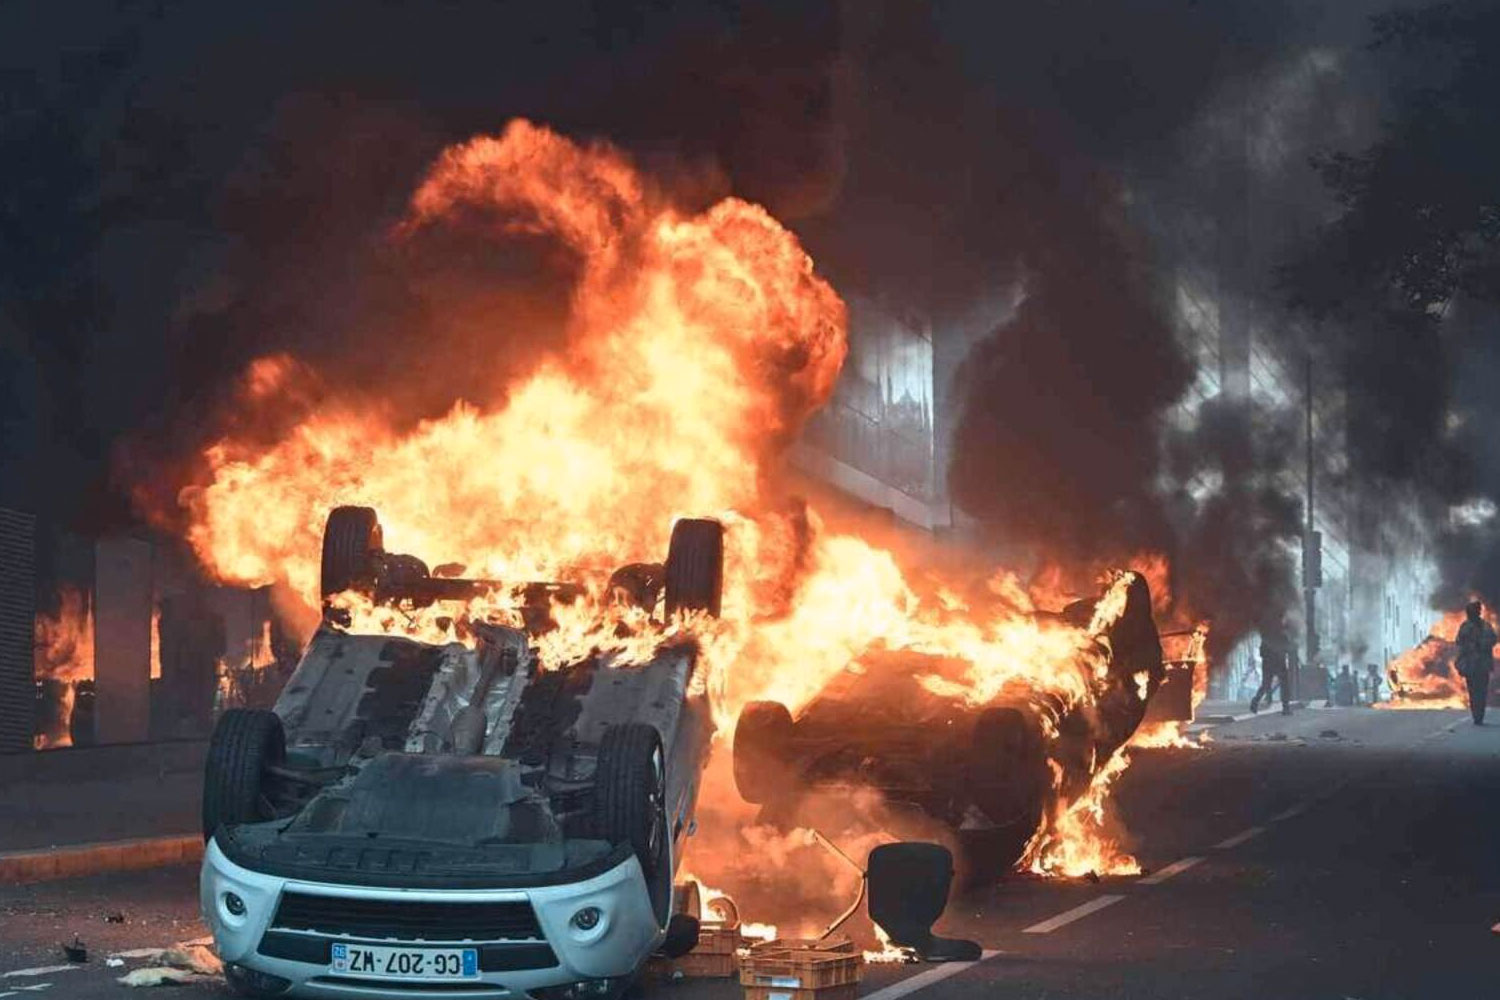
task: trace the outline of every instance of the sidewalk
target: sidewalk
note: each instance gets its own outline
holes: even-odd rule
[[[191,860],[201,850],[200,819],[201,774],[207,745],[203,740],[63,749],[43,752],[0,755],[0,881],[21,881]]]

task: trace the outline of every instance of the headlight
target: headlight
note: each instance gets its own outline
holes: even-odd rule
[[[592,905],[579,909],[572,917],[570,923],[575,929],[586,932],[592,930],[597,927],[603,915],[601,909]]]
[[[243,899],[238,895],[232,891],[228,891],[223,894],[223,905],[226,912],[230,915],[236,917],[243,917],[247,911],[246,905]]]

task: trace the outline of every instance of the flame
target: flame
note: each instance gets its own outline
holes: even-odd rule
[[[161,611],[159,603],[153,603],[150,627],[150,679],[157,680],[161,678],[162,674],[160,632],[160,625]]]
[[[62,683],[60,713],[47,732],[38,734],[34,740],[37,750],[72,746],[70,726],[78,682],[92,680],[94,676],[94,624],[90,596],[85,592],[69,585],[60,588],[57,615],[38,614],[34,620],[34,674],[38,680],[54,680]]]
[[[1447,612],[1433,625],[1428,636],[1418,645],[1396,656],[1387,666],[1386,677],[1391,686],[1389,699],[1374,706],[1383,709],[1467,709],[1466,685],[1455,668],[1457,649],[1455,643],[1458,631],[1466,617],[1463,611]],[[1486,607],[1485,618],[1494,628],[1497,624],[1493,612]]]
[[[872,964],[904,964],[917,961],[915,949],[893,944],[887,932],[879,924],[871,923],[880,948],[876,950],[864,950],[862,954],[865,962]]]
[[[1108,830],[1112,824],[1107,809],[1108,793],[1113,781],[1129,766],[1129,753],[1121,751],[1112,756],[1094,774],[1088,789],[1071,803],[1059,796],[1049,823],[1044,823],[1028,845],[1022,863],[1024,869],[1036,874],[1077,878],[1090,875],[1132,875],[1141,873],[1141,867]],[[1056,788],[1061,788],[1064,772],[1054,761],[1052,766]]]
[[[1207,731],[1202,732],[1193,737],[1188,736],[1186,731],[1192,719],[1143,723],[1133,735],[1128,745],[1134,748],[1202,749],[1213,740]],[[1190,663],[1193,670],[1193,683],[1191,697],[1191,712],[1195,719],[1198,707],[1206,697],[1208,688],[1209,664],[1207,654],[1208,623],[1201,623],[1187,636],[1173,636],[1186,640],[1183,649],[1175,655],[1164,650],[1166,660],[1170,662]],[[1153,600],[1156,594],[1153,583]]]
[[[190,545],[218,580],[246,586],[278,585],[316,612],[322,523],[336,504],[366,504],[379,510],[386,550],[466,565],[466,576],[500,582],[462,607],[380,608],[354,593],[336,597],[357,631],[467,642],[466,620],[518,621],[522,586],[531,581],[567,581],[583,588],[581,600],[551,608],[558,627],[537,640],[544,668],[596,653],[623,663],[641,662],[665,640],[688,637],[700,645],[700,678],[724,730],[750,699],[777,699],[796,711],[867,650],[880,646],[945,656],[966,664],[958,678],[922,678],[929,690],[979,706],[1006,691],[1032,697],[1055,713],[1096,699],[1109,678],[1103,630],[1124,607],[1127,574],[1116,574],[1087,629],[1028,614],[1062,589],[1060,573],[1023,588],[1014,576],[996,575],[986,608],[967,607],[960,587],[911,582],[892,552],[827,528],[815,510],[787,505],[772,486],[781,450],[831,393],[847,350],[845,306],[792,235],[759,206],[729,197],[694,215],[675,207],[616,150],[601,143],[581,145],[520,119],[497,136],[476,138],[446,151],[416,191],[396,237],[410,241],[431,230],[480,224],[499,238],[520,235],[557,244],[576,264],[565,351],[549,356],[491,400],[458,401],[441,416],[404,424],[377,401],[313,397],[300,389],[319,376],[283,355],[252,364],[235,399],[240,408],[272,408],[278,393],[294,392],[297,415],[271,438],[241,421],[205,451],[206,480],[183,493]],[[604,580],[620,564],[661,561],[673,521],[683,515],[718,517],[726,527],[726,574],[722,616],[687,615],[663,623],[609,601]],[[1121,870],[1134,862],[1097,836],[1107,785],[1127,764],[1123,754],[1102,762],[1086,796],[1060,805],[1033,843],[1031,867],[1046,871]]]

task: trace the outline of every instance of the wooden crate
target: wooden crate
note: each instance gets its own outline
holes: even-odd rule
[[[767,941],[757,941],[749,946],[750,953],[757,954],[772,951],[820,951],[849,954],[857,951],[853,941],[845,934],[821,939],[775,939]]]
[[[743,946],[744,940],[737,927],[726,927],[714,924],[705,924],[700,927],[699,941],[691,954],[733,955]]]
[[[652,958],[647,971],[661,978],[670,978],[677,975],[687,978],[734,978],[739,966],[737,953],[743,942],[739,929],[710,924],[701,927],[698,944],[693,951],[676,959]]]
[[[735,953],[709,953],[701,954],[696,951],[667,962],[667,975],[679,974],[686,978],[733,978],[738,970],[738,961]]]
[[[821,991],[827,988],[857,984],[861,977],[863,958],[858,952],[835,952],[797,949],[775,950],[768,949],[746,955],[740,964],[740,982],[747,987],[765,987],[785,991]]]

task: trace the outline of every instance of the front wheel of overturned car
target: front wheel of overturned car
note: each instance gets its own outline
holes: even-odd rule
[[[788,745],[792,737],[795,725],[788,709],[782,703],[770,701],[749,702],[741,711],[734,732],[732,752],[735,784],[740,796],[751,804],[764,805],[788,793],[787,781],[791,770],[787,763]]]
[[[666,803],[665,759],[661,740],[654,726],[644,723],[628,723],[607,727],[600,743],[594,789],[594,816],[597,835],[613,844],[629,844],[640,863],[659,925],[665,927],[670,916],[672,897],[672,877]]]
[[[281,720],[274,712],[248,709],[230,709],[220,717],[212,735],[206,759],[202,803],[202,824],[205,843],[221,825],[274,819],[274,811],[266,795],[266,774],[268,768],[282,764],[285,759],[285,736]]]
[[[683,518],[674,523],[665,566],[665,610],[668,617],[678,610],[691,611],[705,611],[716,618],[720,614],[723,588],[723,525],[716,520]]]

